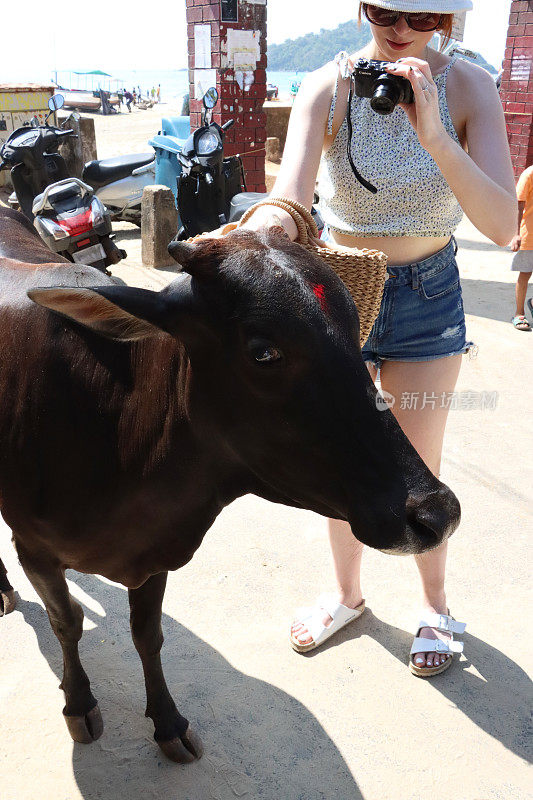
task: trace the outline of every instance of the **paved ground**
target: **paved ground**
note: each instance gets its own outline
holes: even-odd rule
[[[532,527],[531,498],[533,335],[515,331],[508,322],[513,312],[514,277],[508,270],[510,255],[487,242],[466,222],[459,230],[460,258],[469,333],[479,346],[478,358],[464,361],[458,389],[460,406],[473,401],[465,392],[498,392],[495,409],[456,409],[450,414],[442,476],[462,500],[463,521],[450,546],[448,596],[454,616],[468,622],[464,656],[445,674],[427,682],[412,677],[406,666],[418,586],[414,562],[369,551],[364,561],[364,586],[369,608],[363,617],[317,653],[303,657],[290,650],[287,633],[292,610],[332,585],[325,521],[312,514],[275,506],[248,495],[221,514],[192,563],[170,578],[164,606],[164,662],[168,682],[181,709],[196,725],[207,747],[201,762],[184,768],[165,761],[152,741],[150,722],[143,717],[144,699],[140,663],[129,636],[126,591],[98,577],[69,573],[72,592],[84,604],[86,619],[81,654],[107,725],[103,737],[92,746],[72,745],[61,716],[62,696],[58,688],[62,657],[42,607],[18,565],[5,525],[0,528],[0,551],[20,595],[18,610],[0,621],[0,800],[149,800],[232,800],[239,797],[278,800],[518,800],[528,799],[528,709],[531,699],[531,637],[524,625],[531,608],[528,561]],[[132,255],[122,273],[129,281],[145,285],[150,275],[138,271],[137,233],[125,226],[119,237]]]

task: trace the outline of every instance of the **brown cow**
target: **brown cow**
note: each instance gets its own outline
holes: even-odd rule
[[[388,552],[420,553],[441,543],[457,526],[460,513],[456,498],[424,465],[390,413],[376,408],[376,391],[360,355],[357,312],[341,280],[320,261],[289,241],[279,230],[261,234],[243,231],[195,245],[173,243],[169,248],[186,271],[162,293],[121,286],[92,268],[53,258],[22,216],[10,211],[0,211],[0,492],[2,513],[12,532],[21,564],[43,601],[64,653],[65,720],[75,741],[90,742],[102,733],[102,719],[78,654],[83,614],[80,606],[69,596],[64,569],[100,574],[129,588],[132,636],[144,667],[148,715],[154,720],[156,742],[171,759],[184,762],[200,756],[201,744],[169,694],[161,668],[161,605],[168,572],[188,563],[222,508],[246,493],[349,521],[362,542]]]

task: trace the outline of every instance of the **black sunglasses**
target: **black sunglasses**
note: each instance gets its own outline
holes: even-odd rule
[[[364,3],[363,2],[362,7],[364,15],[371,24],[384,27],[390,27],[396,24],[400,17],[404,17],[408,26],[412,29],[419,32],[427,32],[436,30],[442,23],[445,15],[437,13],[424,12],[412,13],[390,10]]]

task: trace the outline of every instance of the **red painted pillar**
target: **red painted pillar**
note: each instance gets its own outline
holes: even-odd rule
[[[533,163],[533,0],[514,0],[511,6],[500,93],[504,110],[513,166],[517,178],[525,168]]]
[[[220,99],[214,111],[213,119],[221,125],[233,118],[236,124],[227,132],[225,142],[225,156],[240,154],[244,163],[248,191],[266,192],[265,171],[266,113],[262,110],[266,97],[267,34],[266,15],[266,0],[186,0],[187,10],[191,126],[194,130],[201,124],[202,96],[209,85],[216,85]]]

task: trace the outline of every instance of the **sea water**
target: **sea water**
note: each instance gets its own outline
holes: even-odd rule
[[[188,70],[165,71],[149,70],[122,70],[120,77],[124,82],[124,86],[131,91],[135,88],[141,87],[141,94],[145,97],[152,87],[156,87],[161,83],[161,101],[170,103],[174,105],[189,91]],[[301,81],[306,73],[298,72],[267,71],[267,81],[278,87],[280,99],[286,99],[290,97],[290,91],[293,80]]]
[[[189,90],[188,71],[184,69],[180,70],[130,70],[122,69],[114,74],[113,78],[117,79],[117,83],[113,82],[112,87],[125,88],[131,92],[135,88],[136,92],[140,86],[142,96],[147,97],[152,89],[161,86],[161,102],[181,108],[183,97]],[[51,75],[46,70],[28,72],[22,65],[14,74],[6,75],[4,69],[0,69],[0,82],[5,83],[11,82],[22,83],[28,82],[48,85],[55,82],[55,74]],[[284,100],[290,97],[291,84],[295,79],[301,82],[306,72],[267,71],[267,81],[279,87],[279,97]],[[77,77],[66,71],[57,72],[57,82],[66,88],[91,90],[98,87],[98,79],[88,79],[83,76]],[[105,78],[101,87],[108,89],[108,82]]]

